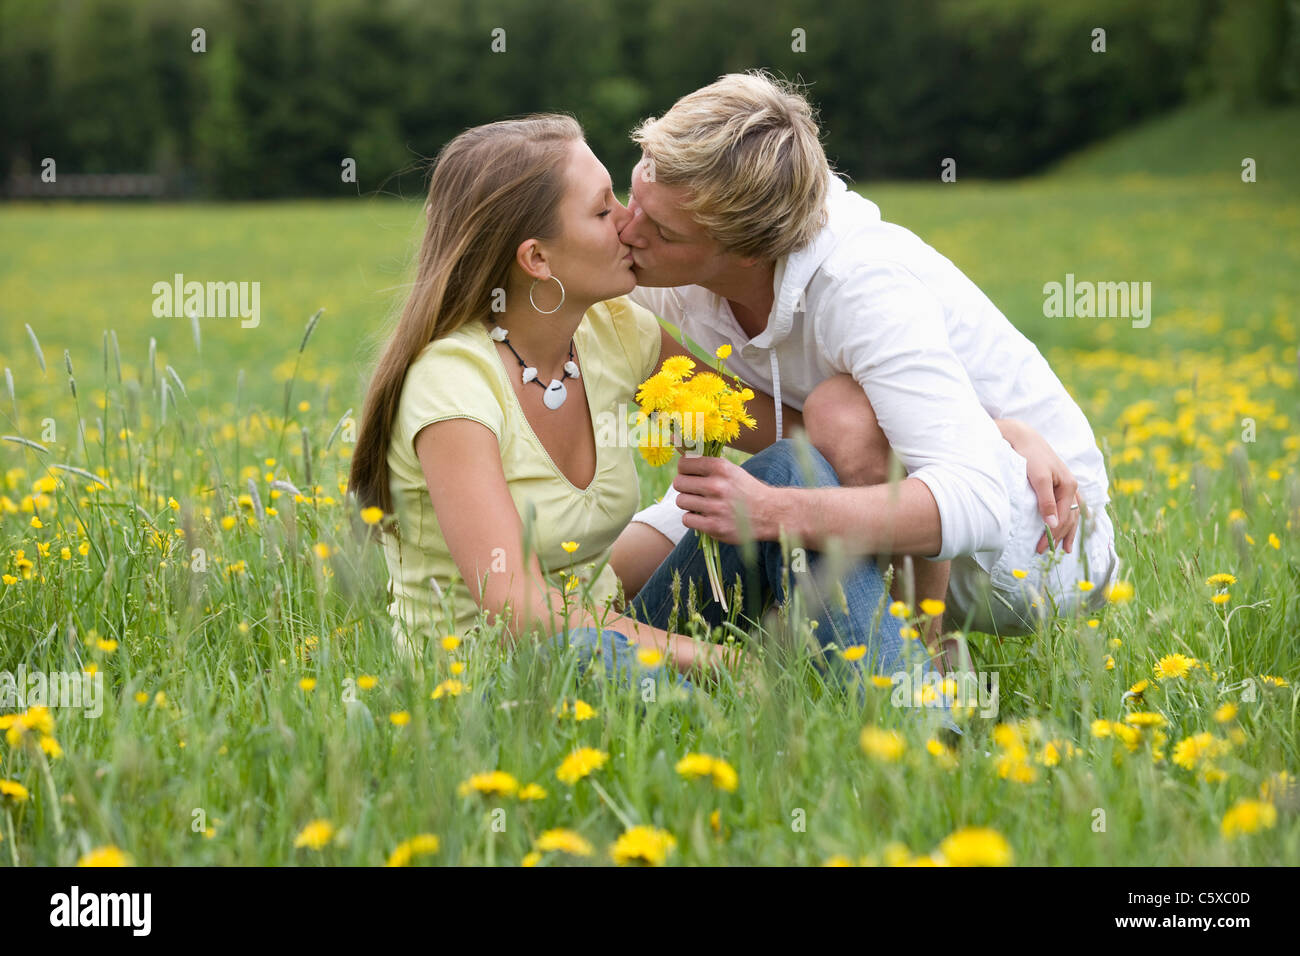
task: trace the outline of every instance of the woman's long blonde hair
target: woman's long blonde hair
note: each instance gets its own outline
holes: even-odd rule
[[[408,368],[427,343],[456,331],[470,320],[488,316],[494,290],[506,288],[518,245],[530,238],[554,238],[559,230],[558,207],[565,189],[564,166],[571,143],[584,138],[580,124],[569,115],[537,114],[468,129],[446,144],[435,159],[425,210],[428,220],[419,254],[415,282],[399,321],[378,362],[368,388],[351,465],[349,486],[360,507],[380,507],[386,515],[393,511],[387,459],[394,420]]]

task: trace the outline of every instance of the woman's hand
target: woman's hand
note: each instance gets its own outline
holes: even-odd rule
[[[1064,547],[1066,553],[1072,553],[1073,539],[1079,520],[1080,510],[1070,506],[1076,504],[1078,484],[1072,473],[1047,442],[1035,429],[1020,421],[1000,418],[996,423],[1006,440],[1019,455],[1026,459],[1028,479],[1038,498],[1040,513],[1051,530],[1051,538]],[[1051,542],[1048,532],[1044,532],[1037,544],[1036,553],[1043,554]]]

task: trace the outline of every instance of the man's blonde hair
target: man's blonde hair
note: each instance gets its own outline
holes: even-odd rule
[[[688,190],[684,207],[726,251],[745,257],[778,259],[807,244],[825,224],[828,166],[812,107],[799,88],[762,70],[727,75],[679,99],[663,117],[646,119],[630,134],[651,164],[653,181]]]

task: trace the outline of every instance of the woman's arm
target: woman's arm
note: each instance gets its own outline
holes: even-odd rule
[[[547,636],[564,628],[563,594],[545,582],[535,553],[525,562],[523,552],[523,526],[502,471],[498,441],[488,428],[470,419],[453,419],[425,426],[416,436],[415,445],[438,521],[452,556],[472,596],[493,620],[504,618],[511,640],[539,628]],[[655,647],[684,672],[715,667],[722,663],[721,648],[654,628],[624,616],[604,624],[622,631],[632,643]],[[602,626],[588,611],[571,608],[567,621],[569,628]],[[506,571],[490,573],[494,565]]]
[[[747,412],[756,420],[756,429],[741,428],[739,437],[728,446],[753,455],[776,441],[775,409],[772,397],[758,389],[753,389],[756,397],[747,404]],[[674,338],[661,324],[661,340],[660,368],[665,360],[675,355],[684,355],[696,361],[697,365],[711,365],[712,359],[705,359],[692,352]],[[783,403],[782,419],[783,433],[788,436],[797,427],[802,427],[803,420],[800,412]]]

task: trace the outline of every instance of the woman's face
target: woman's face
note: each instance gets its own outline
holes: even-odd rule
[[[560,279],[566,290],[566,302],[596,302],[626,294],[636,287],[630,248],[620,240],[619,233],[631,215],[613,193],[610,175],[585,142],[578,140],[572,144],[564,172],[566,187],[559,209],[559,237],[540,242],[552,274]],[[538,283],[534,298],[541,309],[551,309],[559,300],[558,285]]]

